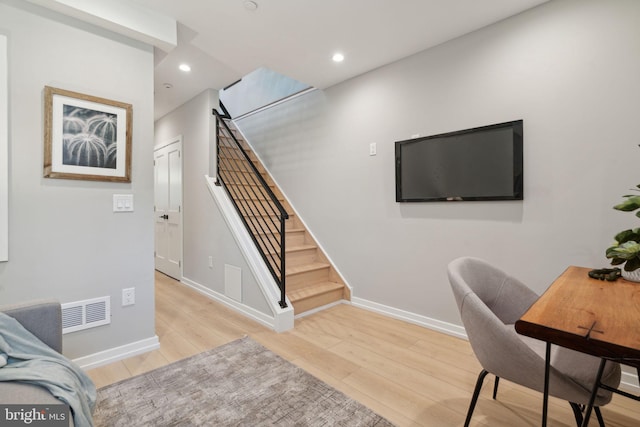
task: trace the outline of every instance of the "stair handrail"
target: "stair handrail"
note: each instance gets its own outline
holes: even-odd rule
[[[289,218],[288,214],[260,173],[248,155],[226,123],[222,118],[231,118],[221,116],[217,110],[213,108],[213,111],[217,118],[222,123],[229,134],[232,138],[236,145],[240,150],[244,158],[248,161],[250,166],[260,182],[272,201],[278,209],[281,215],[285,220]],[[217,171],[216,179],[219,179],[219,175]]]
[[[231,130],[224,119],[231,119],[231,117],[222,103],[219,104],[224,114],[220,114],[215,107],[212,111],[219,123],[223,125],[227,133],[233,141],[236,148],[238,148],[242,156],[250,166],[254,178],[257,178],[261,188],[269,198],[272,204],[279,211],[278,219],[280,223],[279,243],[280,249],[279,253],[280,267],[280,274],[278,275],[271,263],[268,256],[260,245],[254,231],[249,225],[236,201],[232,195],[232,201],[253,241],[265,262],[274,279],[278,284],[281,294],[278,302],[281,308],[286,308],[285,259],[285,234],[284,236],[285,225],[284,221],[288,219],[289,215],[286,211],[257,168]],[[216,185],[223,185],[230,195],[230,191],[220,173],[220,156],[219,135],[216,131]],[[263,231],[262,225],[258,224]],[[271,261],[275,261],[272,256]]]

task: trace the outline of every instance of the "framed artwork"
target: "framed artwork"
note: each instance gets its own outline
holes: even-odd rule
[[[44,93],[45,107],[44,177],[53,178],[119,182],[131,182],[131,154],[132,106],[129,104],[47,86]]]

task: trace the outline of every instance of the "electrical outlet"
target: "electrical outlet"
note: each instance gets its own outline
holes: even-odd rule
[[[371,156],[375,156],[377,153],[377,146],[375,142],[374,143],[370,143],[369,148],[369,155]]]
[[[136,304],[135,303],[135,288],[126,288],[122,290],[122,306],[127,306]]]
[[[213,258],[214,257],[210,256],[208,258],[208,264],[210,269],[213,269],[214,265],[213,264]]]

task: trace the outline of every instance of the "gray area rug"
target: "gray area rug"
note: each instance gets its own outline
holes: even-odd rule
[[[149,372],[99,389],[94,418],[95,426],[273,426],[373,426],[380,427],[393,426],[388,421],[372,411],[275,354],[247,337]]]

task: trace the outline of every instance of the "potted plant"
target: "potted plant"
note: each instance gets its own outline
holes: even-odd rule
[[[640,282],[640,228],[634,228],[621,231],[615,237],[615,243],[606,250],[606,257],[611,259],[611,265],[620,265],[624,264],[622,271],[622,276],[626,279]],[[621,203],[614,206],[614,209],[626,212],[635,212],[635,215],[640,218],[640,196],[636,195],[625,195],[625,200]],[[640,189],[640,185],[637,185],[635,190]]]

